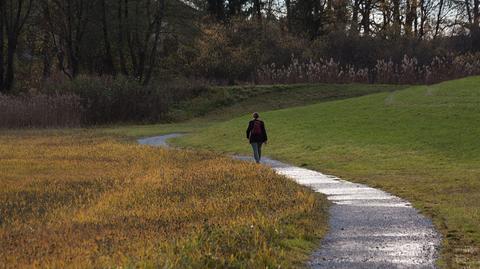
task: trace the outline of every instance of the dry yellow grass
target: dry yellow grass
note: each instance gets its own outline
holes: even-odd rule
[[[124,143],[111,137],[98,135],[90,131],[80,131],[75,134],[66,132],[2,132],[0,136],[0,266],[8,268],[30,267],[47,268],[136,267],[199,268],[204,267],[269,268],[302,266],[308,251],[325,231],[325,201],[319,196],[263,167],[231,160],[216,154],[160,149]]]

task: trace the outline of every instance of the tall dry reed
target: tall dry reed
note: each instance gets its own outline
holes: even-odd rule
[[[39,94],[23,94],[18,96],[10,95],[0,95],[0,128],[25,128],[38,127],[42,128],[51,127],[76,127],[80,125],[82,117],[82,110],[80,102],[80,98],[72,94],[53,95]]]
[[[354,82],[365,83],[400,84],[432,84],[447,80],[459,78],[474,75],[480,75],[480,53],[475,54],[453,55],[449,55],[442,57],[435,57],[429,65],[420,64],[416,58],[405,55],[401,61],[396,63],[391,60],[378,60],[376,64],[373,68],[364,68],[348,65],[344,65],[332,59],[328,60],[321,59],[317,61],[310,60],[305,62],[301,62],[293,56],[290,65],[277,67],[275,64],[261,66],[256,73],[256,79],[258,84],[280,84],[303,83],[350,83]]]

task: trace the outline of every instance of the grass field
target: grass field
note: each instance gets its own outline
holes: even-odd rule
[[[174,141],[178,145],[224,152],[251,153],[244,133],[249,116],[235,117],[259,110],[267,125],[270,141],[264,153],[279,159],[385,189],[409,200],[432,219],[445,237],[440,264],[445,268],[480,268],[480,140],[480,127],[477,123],[480,115],[480,76],[431,86],[404,87],[400,86],[344,85],[312,85],[218,88],[201,95],[189,102],[180,104],[171,113],[173,120],[203,116],[183,123],[113,127],[89,130],[0,132],[0,191],[1,215],[0,228],[0,260],[16,265],[61,266],[75,262],[87,266],[125,266],[156,267],[160,265],[187,267],[252,267],[301,266],[313,244],[325,231],[325,200],[307,190],[264,169],[261,177],[253,178],[251,164],[233,162],[214,153],[164,150],[144,147],[124,142],[133,138],[173,132],[192,132],[188,136]],[[232,197],[247,197],[240,204]],[[344,99],[369,93],[379,93],[361,97]],[[263,181],[275,183],[267,186]]]
[[[366,183],[386,190],[412,201],[416,207],[432,218],[444,237],[441,262],[444,268],[480,268],[480,157],[480,77],[472,77],[430,86],[417,86],[399,91],[375,94],[361,97],[261,113],[269,132],[269,143],[265,150],[266,154],[285,161],[340,176],[345,179]],[[181,146],[207,149],[224,152],[251,153],[244,134],[249,115],[201,128],[187,137],[174,140]]]
[[[100,129],[105,133],[130,137],[143,137],[175,132],[193,132],[220,121],[233,118],[243,114],[247,111],[264,111],[306,105],[315,103],[348,98],[381,92],[391,92],[405,88],[407,86],[397,85],[334,84],[301,84],[296,85],[251,86],[237,87],[223,87],[211,88],[191,100],[179,103],[170,112],[169,117],[177,123],[170,124],[134,125],[104,127]]]
[[[130,268],[276,268],[302,267],[303,263],[326,229],[326,202],[322,197],[263,167],[231,160],[218,154],[154,148],[123,142],[119,139],[90,130],[66,131],[0,131],[0,268],[115,268],[119,266]]]
[[[170,112],[170,117],[176,121],[196,118],[196,120],[221,120],[230,119],[235,116],[242,114],[246,111],[265,111],[304,105],[359,96],[381,92],[389,92],[405,88],[407,86],[399,85],[382,85],[360,84],[297,84],[293,85],[275,85],[253,86],[218,87],[210,88],[199,95],[195,98],[179,103]]]
[[[8,267],[62,267],[74,265],[78,267],[187,267],[276,268],[301,267],[326,230],[326,202],[321,196],[263,168],[233,161],[215,154],[184,151],[170,151],[139,146],[131,143],[131,137],[146,136],[178,131],[189,132],[201,129],[223,119],[233,117],[246,110],[268,110],[399,89],[403,86],[341,85],[296,85],[288,86],[236,87],[213,88],[190,101],[178,104],[169,116],[176,120],[183,120],[198,116],[204,116],[184,123],[69,130],[31,131],[0,131],[0,261]]]

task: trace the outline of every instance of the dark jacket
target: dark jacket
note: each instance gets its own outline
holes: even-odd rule
[[[265,128],[265,124],[260,120],[255,119],[250,121],[248,127],[246,131],[246,135],[250,142],[251,143],[263,143],[267,141],[267,134]],[[255,123],[260,125],[261,132],[257,134],[253,132],[254,127]]]

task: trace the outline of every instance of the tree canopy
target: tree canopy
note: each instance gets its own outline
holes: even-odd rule
[[[371,68],[380,59],[400,61],[405,54],[417,57],[419,61],[430,62],[434,56],[478,51],[480,47],[480,23],[479,0],[234,0],[5,0],[0,2],[0,92],[10,92],[15,84],[15,77],[19,76],[33,82],[47,80],[53,75],[62,76],[73,79],[80,74],[127,76],[146,85],[155,77],[167,74],[202,77],[219,80],[249,80],[256,69],[265,64],[291,64],[292,55],[305,60],[310,59],[331,58],[342,63]]]

